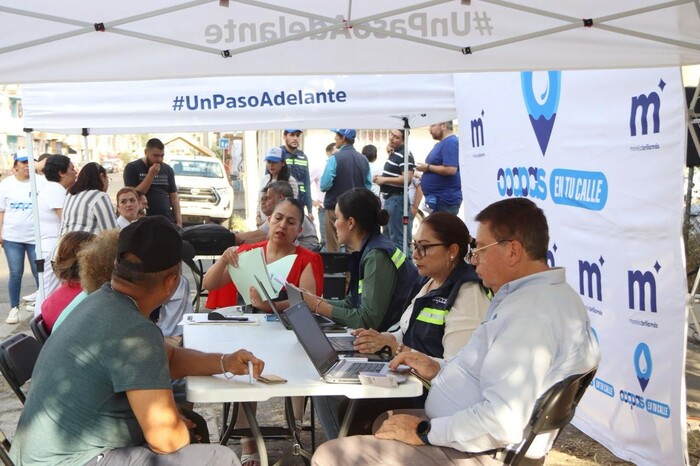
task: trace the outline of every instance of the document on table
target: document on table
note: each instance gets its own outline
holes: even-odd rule
[[[259,278],[269,295],[273,298],[278,297],[282,286],[271,281],[271,276],[276,275],[287,276],[296,258],[296,254],[290,255],[269,264],[265,263],[264,253],[262,248],[257,248],[241,253],[239,256],[238,268],[228,265],[227,269],[232,280],[246,304],[250,304],[250,298],[249,289],[253,285],[260,296],[264,295],[255,279],[255,275]]]

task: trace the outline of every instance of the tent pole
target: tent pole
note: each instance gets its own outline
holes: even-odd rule
[[[410,152],[408,142],[410,125],[408,118],[404,116],[402,119],[404,123],[403,129],[404,141],[404,149],[403,186],[404,190],[403,201],[403,245],[402,247],[404,255],[407,255],[408,250],[407,246],[408,242],[409,206],[409,188],[408,190],[409,156]]]
[[[26,142],[25,143],[25,149],[28,159],[30,183],[30,194],[32,202],[32,212],[34,232],[35,250],[35,261],[38,279],[37,296],[37,303],[43,302],[45,297],[44,294],[44,280],[43,275],[45,263],[41,246],[41,235],[38,208],[36,178],[34,157],[32,128],[24,128]],[[35,307],[34,315],[37,315],[42,311]]]
[[[88,162],[92,161],[90,156],[89,153],[88,138],[89,134],[89,128],[83,128],[82,131],[83,141],[84,153],[83,158],[83,162]]]

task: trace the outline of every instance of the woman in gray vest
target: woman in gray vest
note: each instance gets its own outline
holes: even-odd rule
[[[343,300],[325,300],[317,296],[304,293],[304,300],[311,309],[330,318],[340,324],[355,328],[368,328],[384,331],[397,321],[417,290],[419,282],[418,270],[395,245],[385,236],[381,234],[380,227],[388,223],[389,213],[381,207],[379,198],[366,188],[353,188],[338,197],[335,209],[336,221],[339,242],[358,252],[352,254],[349,294]]]

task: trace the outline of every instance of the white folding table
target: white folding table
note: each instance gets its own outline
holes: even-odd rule
[[[263,438],[251,407],[249,403],[264,401],[275,397],[344,395],[351,400],[338,436],[346,435],[356,407],[355,399],[413,397],[422,395],[423,385],[413,376],[395,388],[385,388],[356,384],[331,384],[323,381],[292,331],[286,330],[280,322],[267,322],[264,315],[254,314],[248,317],[257,320],[257,324],[225,323],[184,323],[183,328],[183,339],[185,347],[207,352],[228,353],[241,349],[247,349],[265,362],[264,373],[277,375],[287,379],[288,383],[268,385],[256,381],[251,386],[248,375],[226,379],[223,375],[186,377],[187,401],[198,403],[216,403],[237,402],[241,403],[248,419],[250,428],[257,442],[262,466],[267,466],[268,460]]]

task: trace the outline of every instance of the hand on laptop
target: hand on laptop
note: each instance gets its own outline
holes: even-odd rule
[[[419,352],[414,351],[410,352],[403,352],[396,356],[389,364],[390,370],[396,370],[401,363],[411,367],[420,376],[430,381],[437,375],[441,368],[440,364],[428,356]]]
[[[392,354],[394,354],[398,345],[396,340],[392,335],[385,333],[380,333],[372,329],[360,329],[353,330],[352,335],[356,337],[354,344],[354,349],[362,353],[374,353],[380,350],[385,346],[389,346],[391,348]]]

